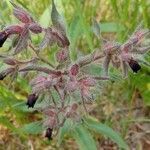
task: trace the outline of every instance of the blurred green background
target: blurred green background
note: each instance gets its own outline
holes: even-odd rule
[[[100,42],[95,35],[93,31],[93,19],[96,19],[100,26],[102,35],[109,40],[113,41],[124,42],[128,37],[141,22],[143,22],[145,28],[150,28],[150,1],[146,0],[55,0],[56,6],[61,15],[63,15],[67,23],[68,34],[71,44],[70,48],[71,50],[71,56],[73,60],[76,60],[78,56],[87,54],[91,52],[96,48],[100,46]],[[112,75],[116,78],[116,82],[109,82],[101,87],[101,95],[98,99],[96,105],[94,105],[91,114],[100,121],[104,122],[119,132],[124,137],[129,133],[130,127],[136,123],[150,122],[149,114],[150,98],[150,69],[149,65],[150,61],[150,54],[147,54],[144,59],[142,70],[137,74],[130,73],[128,79],[121,79],[117,71],[112,69]],[[11,88],[8,88],[8,84],[11,79],[8,79],[0,82],[0,149],[68,149],[78,149],[74,140],[67,136],[63,140],[62,146],[58,148],[57,143],[57,139],[51,142],[46,141],[41,135],[35,135],[38,127],[30,129],[29,127],[23,125],[35,121],[42,119],[41,118],[40,114],[33,112],[25,107],[25,102],[26,96],[30,89],[28,81],[21,78],[19,78],[12,84]],[[15,0],[13,1],[21,5],[29,11],[32,15],[43,27],[47,27],[51,22],[50,14],[51,10],[51,0]],[[8,0],[0,0],[0,28],[3,29],[6,25],[15,24],[18,22],[12,14],[12,7]],[[104,140],[105,138],[93,133],[94,137],[101,147],[103,142],[98,142],[99,139]],[[36,45],[42,38],[33,36],[33,41]],[[99,73],[97,69],[91,66],[91,72]],[[135,114],[134,110],[138,108],[140,115]],[[120,112],[121,110],[125,111],[125,114],[116,114],[116,112]],[[28,133],[27,135],[23,134],[22,128]],[[1,51],[2,52],[6,51],[4,47]],[[53,57],[49,54],[49,60]],[[1,68],[3,67],[3,63],[1,62]]]

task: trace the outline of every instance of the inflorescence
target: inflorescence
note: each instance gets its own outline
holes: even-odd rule
[[[16,25],[12,25],[5,28],[0,33],[0,47],[2,47],[9,37],[15,39],[11,55],[6,56],[2,55],[3,62],[7,65],[7,69],[3,70],[0,74],[0,80],[2,80],[9,75],[13,76],[20,73],[28,73],[31,71],[37,72],[37,75],[30,82],[32,90],[27,99],[27,103],[28,108],[33,107],[45,115],[44,123],[43,124],[46,129],[45,137],[47,137],[50,141],[52,138],[52,133],[54,129],[58,130],[63,125],[67,118],[70,118],[74,120],[80,120],[80,115],[78,111],[80,103],[84,107],[85,111],[88,111],[85,104],[94,99],[91,90],[102,80],[109,80],[109,69],[110,63],[117,68],[122,68],[123,74],[123,78],[127,76],[129,68],[135,73],[139,72],[141,69],[141,65],[140,65],[136,56],[145,54],[150,48],[150,45],[143,45],[143,42],[149,33],[149,30],[138,27],[125,43],[121,44],[107,41],[102,44],[101,48],[100,48],[87,56],[81,58],[75,62],[71,61],[69,49],[70,42],[67,35],[65,25],[55,6],[54,1],[52,1],[52,11],[51,16],[53,24],[49,27],[45,28],[41,27],[31,16],[28,12],[19,6],[11,2],[13,6],[13,14],[21,23]],[[97,63],[95,62],[101,58],[103,62],[104,77],[88,75],[82,72],[82,68],[92,63]],[[50,45],[51,48],[54,44],[57,45],[58,49],[55,56],[58,63],[57,67],[42,57],[41,58],[40,52]],[[31,49],[36,55],[30,60],[19,60],[15,57],[26,49]],[[31,34],[39,34],[42,33],[46,33],[42,41],[39,45],[35,47],[32,43],[30,37]],[[49,99],[48,103],[44,106],[35,106],[41,98],[43,101]]]

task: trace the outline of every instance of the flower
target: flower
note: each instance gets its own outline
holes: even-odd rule
[[[37,95],[33,93],[34,94],[30,94],[28,97],[27,104],[29,109],[31,106],[33,108],[38,98],[38,96]]]
[[[52,140],[52,135],[53,129],[49,128],[46,129],[45,137],[49,139],[47,140]]]
[[[118,69],[122,65],[124,75],[127,76],[129,67],[136,73],[142,68],[138,62],[139,58],[136,57],[149,51],[150,47],[148,42],[145,38],[150,32],[149,30],[144,30],[138,29],[124,43],[110,42],[98,36],[103,42],[101,48],[95,49],[92,53],[73,62],[70,56],[70,42],[67,35],[65,23],[57,11],[53,0],[52,1],[52,11],[51,15],[52,25],[46,28],[41,27],[30,15],[27,11],[11,2],[14,7],[13,12],[15,16],[21,23],[17,25],[12,25],[7,27],[2,31],[0,33],[0,46],[1,48],[7,39],[8,38],[14,38],[10,48],[14,51],[8,55],[0,55],[0,57],[7,66],[8,68],[0,72],[0,80],[2,80],[9,75],[11,76],[14,81],[18,74],[23,73],[23,76],[27,75],[30,71],[35,71],[36,74],[32,74],[29,79],[34,78],[30,82],[32,92],[28,96],[26,104],[28,108],[33,108],[37,102],[38,99],[38,105],[35,109],[44,115],[42,122],[45,129],[45,137],[52,141],[53,132],[54,130],[58,131],[64,124],[67,119],[79,122],[84,117],[80,105],[83,105],[86,112],[91,111],[86,108],[86,104],[90,104],[95,98],[95,94],[99,93],[100,80],[106,80],[111,79],[108,75],[109,68],[111,64]],[[58,49],[54,48],[51,56],[56,56],[50,62],[42,56],[41,50],[48,46],[52,46],[56,44]],[[32,33],[36,34],[45,33],[44,38],[40,45],[35,46],[30,35]],[[29,60],[20,61],[22,55],[17,55],[29,47],[31,51]],[[104,58],[103,65],[103,69],[105,73],[104,78],[99,75],[93,75],[103,71],[101,71],[101,66],[99,72],[97,69],[101,58]],[[89,67],[95,67],[91,70]],[[52,62],[53,60],[57,60],[57,64],[56,61]],[[26,56],[22,58],[26,58]]]
[[[21,34],[23,30],[23,27],[22,27],[18,25],[12,25],[7,27],[3,30],[5,31],[0,32],[0,46],[1,48],[6,40],[7,40],[8,36],[15,34]]]
[[[0,33],[0,47],[2,47],[5,42],[6,41],[8,37],[8,33],[4,31],[3,31],[1,32]]]
[[[138,63],[138,62],[132,59],[130,59],[128,63],[130,67],[133,71],[133,72],[137,73],[141,68],[141,67]]]
[[[122,51],[121,56],[122,63],[122,67],[124,75],[124,77],[126,77],[128,72],[128,67],[130,67],[134,73],[137,73],[141,68],[141,67],[137,61],[136,62],[136,58],[133,57],[135,56],[131,53]]]
[[[5,74],[0,74],[0,80],[2,80],[7,76]]]

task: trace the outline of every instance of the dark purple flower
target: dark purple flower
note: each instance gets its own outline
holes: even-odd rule
[[[46,138],[48,138],[48,140],[52,140],[52,135],[53,129],[49,128],[47,128],[45,135]]]
[[[27,104],[29,109],[29,107],[32,107],[33,108],[38,98],[39,97],[35,94],[30,94],[28,97]]]
[[[3,80],[6,76],[6,74],[0,74],[0,80]]]
[[[137,73],[141,68],[141,67],[138,63],[138,62],[132,59],[130,59],[128,63],[129,63],[129,65],[133,71],[133,72]]]
[[[0,33],[0,47],[2,47],[6,40],[7,40],[8,36],[7,32],[3,31],[1,32]]]

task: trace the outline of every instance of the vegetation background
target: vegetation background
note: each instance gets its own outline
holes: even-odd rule
[[[71,56],[74,61],[78,57],[76,56],[85,55],[91,52],[100,45],[100,41],[96,37],[94,33],[93,19],[96,19],[99,23],[102,35],[109,40],[121,42],[125,41],[128,36],[131,35],[135,28],[142,22],[143,22],[145,28],[150,28],[150,1],[146,0],[55,0],[58,11],[66,18],[69,38],[71,42]],[[90,115],[101,122],[105,123],[119,133],[132,149],[135,147],[140,150],[148,150],[150,146],[150,66],[150,54],[147,54],[142,64],[142,70],[137,74],[130,73],[128,79],[122,79],[119,72],[114,69],[111,69],[111,74],[115,81],[116,82],[107,82],[106,84],[102,85],[100,90],[101,95],[91,107]],[[36,121],[41,119],[40,114],[27,109],[25,105],[26,96],[30,90],[27,79],[18,78],[9,89],[8,84],[12,81],[8,77],[7,80],[0,82],[0,150],[8,149],[9,150],[34,149],[38,150],[57,149],[68,150],[78,149],[79,144],[80,149],[84,149],[82,145],[91,144],[94,136],[98,149],[104,149],[108,150],[117,148],[116,144],[102,134],[95,132],[92,133],[92,139],[88,138],[88,132],[81,134],[84,142],[80,141],[80,139],[75,141],[72,137],[66,135],[63,139],[62,145],[58,147],[58,143],[57,138],[50,142],[44,139],[43,135],[38,134],[39,126],[32,126],[31,122]],[[51,0],[15,0],[13,1],[21,5],[31,13],[42,26],[47,27],[51,22],[50,16],[51,6]],[[0,0],[0,29],[10,24],[15,24],[17,20],[12,15],[12,7],[9,0]],[[53,62],[53,54],[46,51],[43,55]],[[33,41],[35,44],[40,42],[40,37],[33,37]],[[97,68],[91,66],[91,72],[99,73]],[[6,49],[2,48],[0,53],[6,51]],[[9,48],[9,41],[5,46]],[[0,68],[4,67],[1,61]]]

